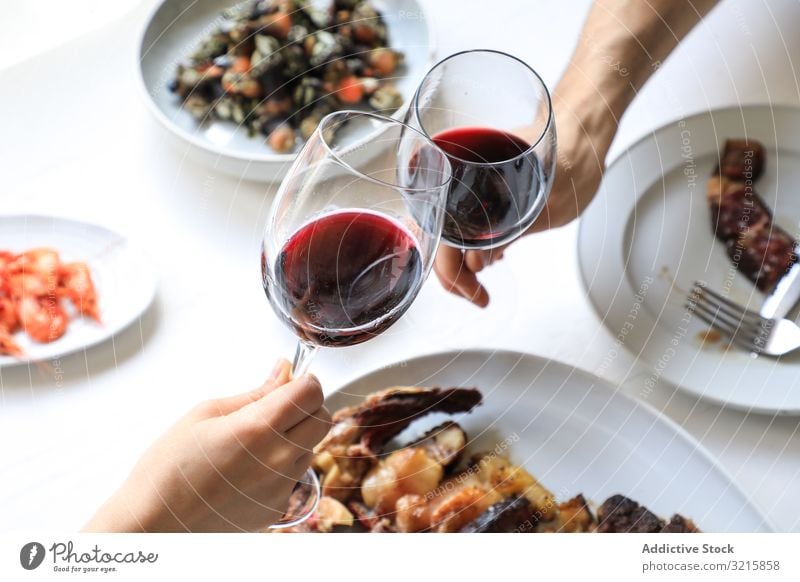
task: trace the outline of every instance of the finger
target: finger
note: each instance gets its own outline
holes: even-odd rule
[[[240,394],[217,399],[212,402],[216,405],[218,414],[222,415],[226,415],[240,409],[244,406],[259,400],[265,396],[289,381],[291,370],[291,364],[284,358],[278,360],[271,373],[270,377],[259,387],[253,390]]]
[[[464,262],[467,268],[474,273],[480,272],[483,268],[489,264],[489,257],[485,251],[478,250],[476,251],[467,251],[465,254]]]
[[[508,245],[492,249],[480,250],[473,250],[465,252],[465,263],[468,269],[475,273],[479,272],[488,266],[503,258],[503,254]]]
[[[467,268],[464,262],[464,255],[460,250],[440,244],[434,266],[435,272],[446,289],[469,300],[480,307],[485,307],[489,301],[488,293],[478,280],[474,272]]]
[[[455,283],[455,279],[450,276],[451,267],[449,263],[455,259],[451,256],[452,250],[444,246],[440,246],[435,257],[434,264],[434,270],[443,288],[447,291],[462,297],[461,291]]]
[[[235,414],[241,416],[244,422],[253,422],[280,432],[286,432],[310,416],[316,414],[323,406],[324,398],[320,384],[317,378],[312,375],[304,375],[285,384],[279,389],[273,390],[258,400],[247,405],[238,410]]]
[[[295,462],[296,467],[303,472],[310,468],[314,455],[313,451],[307,451],[300,456]]]
[[[295,426],[286,433],[287,440],[295,446],[299,448],[302,454],[311,453],[313,449],[327,434],[332,424],[330,415],[326,409],[323,407],[318,411]]]
[[[509,245],[508,244],[501,247],[494,249],[490,250],[489,264],[492,264],[504,258],[504,254]]]

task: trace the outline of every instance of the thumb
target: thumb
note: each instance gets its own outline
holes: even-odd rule
[[[434,270],[446,290],[463,297],[480,307],[485,307],[490,302],[488,293],[478,280],[476,274],[465,265],[464,254],[461,250],[444,245],[440,245],[435,259]]]

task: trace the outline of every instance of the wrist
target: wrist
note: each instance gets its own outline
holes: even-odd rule
[[[167,531],[162,522],[161,516],[164,512],[163,502],[157,496],[147,495],[148,487],[136,482],[136,478],[133,474],[122,485],[101,507],[88,523],[84,526],[83,531],[117,533],[138,533],[158,531]]]
[[[620,118],[631,101],[623,89],[611,83],[598,83],[585,75],[583,71],[572,64],[554,89],[552,96],[556,119],[556,131],[569,139],[576,140],[592,150],[602,160],[607,152],[616,134]]]
[[[124,491],[120,490],[104,503],[98,511],[81,530],[85,532],[106,533],[137,533],[149,531],[148,527],[135,517],[135,513],[129,510]]]

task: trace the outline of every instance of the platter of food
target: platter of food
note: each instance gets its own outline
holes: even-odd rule
[[[416,0],[254,0],[219,2],[215,0],[162,0],[147,21],[140,44],[140,77],[147,101],[159,122],[211,165],[236,177],[272,181],[280,179],[324,114],[343,109],[359,109],[400,117],[433,58],[433,42],[421,7]]]
[[[649,392],[665,381],[703,398],[748,411],[800,414],[800,356],[796,353],[778,358],[759,356],[737,347],[693,314],[687,299],[696,280],[735,303],[757,312],[796,260],[795,243],[800,216],[800,197],[793,192],[800,179],[800,108],[763,105],[716,110],[677,120],[647,135],[610,164],[598,194],[581,219],[578,248],[581,275],[590,300],[605,327],[621,345],[647,365],[651,373],[643,375],[642,391]]]
[[[771,531],[769,523],[702,447],[682,429],[646,405],[622,395],[603,380],[563,364],[523,353],[473,350],[430,355],[378,369],[351,382],[328,397],[326,404],[334,419],[334,427],[316,450],[312,465],[320,477],[323,496],[316,514],[294,531],[445,532],[746,532]]]
[[[131,324],[147,309],[155,296],[156,278],[152,264],[125,237],[97,225],[53,217],[34,215],[9,215],[0,217],[0,368],[32,361],[53,360],[105,341]]]

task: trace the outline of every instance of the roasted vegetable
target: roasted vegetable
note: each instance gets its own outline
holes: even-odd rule
[[[557,508],[557,517],[553,521],[547,522],[543,522],[539,521],[538,514],[536,522],[533,526],[537,532],[553,532],[576,533],[589,532],[593,531],[596,526],[596,521],[583,495],[579,494],[571,499],[558,505]]]
[[[323,533],[333,531],[334,527],[338,526],[345,527],[352,527],[354,523],[354,515],[340,502],[332,498],[323,496],[320,500],[315,515],[317,530]]]
[[[366,474],[361,487],[361,495],[366,505],[372,508],[379,514],[392,513],[399,498],[408,494],[424,495],[438,486],[444,474],[443,466],[436,460],[429,456],[425,449],[418,447],[402,448],[383,459]]]
[[[490,451],[475,455],[459,470],[459,461],[468,442],[464,429],[453,421],[444,422],[413,441],[390,452],[383,451],[413,421],[432,412],[458,413],[470,411],[482,401],[481,393],[472,388],[440,388],[394,387],[367,396],[361,404],[340,409],[333,414],[334,426],[315,452],[313,463],[323,482],[323,500],[317,514],[293,531],[329,531],[336,530],[382,532],[458,532],[474,533],[495,532],[533,533],[548,532],[698,532],[692,521],[675,514],[668,523],[634,501],[620,495],[609,498],[599,509],[596,519],[585,498],[580,494],[562,503],[523,467],[514,464],[504,456],[505,446],[516,439],[509,438]]]
[[[360,490],[361,480],[378,461],[377,457],[384,445],[419,417],[435,412],[457,413],[469,411],[481,402],[480,392],[472,388],[436,388],[396,387],[372,394],[360,405],[341,409],[333,415],[334,425],[328,435],[318,446],[313,464],[320,473],[325,494],[341,500],[347,500]]]
[[[518,495],[524,495],[539,513],[542,520],[547,521],[556,517],[557,507],[554,495],[523,468],[512,464],[507,458],[494,454],[485,454],[473,457],[473,467],[477,466],[477,470],[473,469],[476,478],[488,488],[495,490],[503,497]]]

